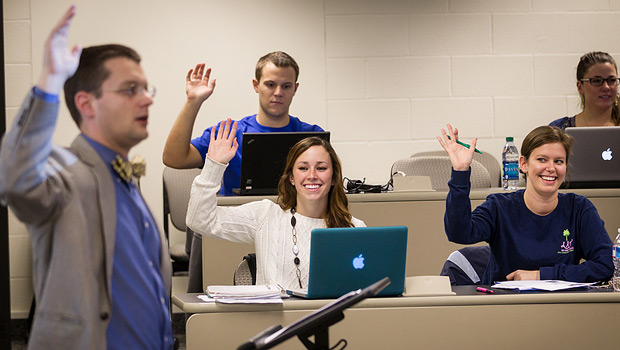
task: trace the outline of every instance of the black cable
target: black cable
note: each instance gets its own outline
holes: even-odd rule
[[[365,178],[362,180],[356,180],[345,177],[344,178],[345,191],[350,194],[353,193],[376,193],[385,192],[391,190],[392,185],[390,180],[386,185],[370,185],[365,183]]]
[[[332,350],[336,349],[336,348],[339,344],[343,343],[342,349],[341,347],[340,350],[344,349],[346,348],[348,344],[346,340],[344,339],[342,339],[339,341],[331,348],[328,350]]]

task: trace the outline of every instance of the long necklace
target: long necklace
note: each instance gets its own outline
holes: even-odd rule
[[[292,251],[295,257],[294,257],[293,261],[295,265],[297,278],[299,283],[299,288],[303,288],[301,280],[301,272],[299,267],[300,261],[298,257],[299,251],[299,249],[297,245],[296,224],[296,219],[294,215],[296,211],[294,207],[291,208],[291,212],[292,238],[293,244]]]

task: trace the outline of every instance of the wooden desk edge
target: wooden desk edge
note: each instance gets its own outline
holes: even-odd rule
[[[356,308],[427,307],[452,306],[483,305],[528,304],[554,304],[577,303],[620,303],[620,293],[608,292],[539,292],[533,293],[498,294],[494,295],[483,294],[477,295],[462,295],[440,296],[373,298],[366,299],[352,307]],[[204,313],[267,311],[298,310],[306,310],[313,311],[333,301],[333,299],[305,300],[295,298],[285,299],[283,304],[224,304],[204,302],[197,298],[198,293],[182,293],[173,295],[172,302],[183,311],[187,313]]]

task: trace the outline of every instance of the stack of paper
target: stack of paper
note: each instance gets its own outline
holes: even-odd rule
[[[207,287],[207,294],[217,302],[222,303],[282,303],[283,290],[279,286],[271,285],[255,285],[237,286],[216,285]]]
[[[584,288],[595,284],[595,282],[591,283],[584,283],[572,282],[560,280],[520,280],[518,281],[506,281],[498,282],[491,287],[494,288],[506,289],[527,290],[535,290],[554,291],[578,288]]]

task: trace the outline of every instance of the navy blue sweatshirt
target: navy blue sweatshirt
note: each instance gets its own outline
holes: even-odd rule
[[[603,222],[594,206],[587,198],[571,193],[559,193],[558,205],[550,214],[542,216],[532,213],[524,203],[524,190],[489,195],[486,200],[472,212],[469,196],[470,190],[470,171],[452,171],[444,220],[446,234],[451,242],[462,244],[471,244],[483,241],[489,242],[491,253],[489,263],[482,279],[483,284],[506,280],[506,275],[516,270],[540,270],[540,280],[553,279],[580,282],[590,282],[609,279],[613,272],[613,263],[611,255],[612,244]],[[581,259],[587,260],[580,264]]]

